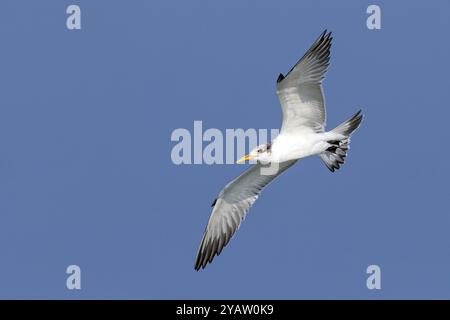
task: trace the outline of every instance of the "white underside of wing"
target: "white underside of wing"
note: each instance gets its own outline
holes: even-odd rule
[[[215,256],[220,254],[223,248],[229,241],[235,232],[239,227],[241,222],[244,218],[250,208],[257,199],[263,188],[297,161],[290,161],[279,164],[278,170],[270,172],[261,171],[263,165],[257,164],[251,167],[238,177],[226,185],[220,193],[218,198],[215,203],[203,237],[197,255],[195,269],[205,267],[207,263],[212,261]]]
[[[298,131],[305,132],[323,132],[324,130],[326,117],[325,104],[322,88],[320,84],[304,84],[300,86],[282,89],[277,91],[282,109],[283,116],[283,120],[281,128],[281,133],[286,132]]]
[[[332,39],[331,34],[324,31],[300,60],[288,73],[285,77],[281,75],[277,81],[277,94],[279,98],[283,115],[283,121],[281,129],[281,133],[295,130],[299,132],[323,132],[326,120],[326,114],[324,97],[321,83],[325,75],[329,62],[331,43]]]

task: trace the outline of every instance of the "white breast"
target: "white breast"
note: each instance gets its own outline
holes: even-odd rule
[[[280,162],[303,158],[323,152],[327,146],[324,135],[323,133],[317,133],[310,132],[302,134],[296,134],[282,133],[277,136],[272,145],[272,156],[275,162]]]

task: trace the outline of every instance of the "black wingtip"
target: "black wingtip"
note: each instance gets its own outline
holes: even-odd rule
[[[332,32],[327,30],[328,29],[325,29],[322,34],[321,34],[319,38],[323,40],[324,39],[329,40],[331,42],[333,38],[332,36]]]
[[[286,77],[281,73],[280,73],[277,79],[277,83],[279,83]]]
[[[196,259],[196,260],[194,268],[197,272],[202,268],[202,264],[198,256]]]
[[[364,118],[363,110],[361,109],[359,109],[356,114],[352,117],[353,121],[357,121],[358,123],[358,127],[359,125],[362,121]]]

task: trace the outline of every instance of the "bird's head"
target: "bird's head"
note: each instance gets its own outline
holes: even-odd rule
[[[271,144],[269,143],[267,144],[262,144],[253,149],[249,154],[239,159],[236,163],[240,163],[244,162],[248,160],[255,160],[263,162],[270,162],[271,156]]]

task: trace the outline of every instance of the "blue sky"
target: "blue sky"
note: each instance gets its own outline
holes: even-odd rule
[[[450,298],[450,220],[448,206],[448,142],[450,46],[447,34],[450,26],[448,1],[419,2],[401,1],[188,1],[19,1],[5,0],[0,3],[0,246],[0,298],[115,298],[136,299],[191,298],[337,299]],[[253,207],[234,239],[205,271],[193,271],[195,253],[210,212],[210,204],[222,187],[246,167],[235,165],[174,165],[171,160],[171,132],[178,127],[192,130],[194,121],[202,120],[204,128],[278,128],[282,117],[275,92],[275,80],[280,72],[286,72],[325,28],[334,33],[331,64],[324,83],[330,129],[363,107],[366,118],[360,130],[354,135],[348,160],[341,170],[331,174],[317,157],[303,160],[268,187]],[[69,31],[66,27],[66,6],[77,3],[82,11],[82,30]],[[82,269],[82,290],[67,291],[65,268],[74,263]],[[365,269],[373,263],[382,267],[382,290],[367,290]],[[367,30],[367,5],[379,4],[382,14],[382,30]]]

